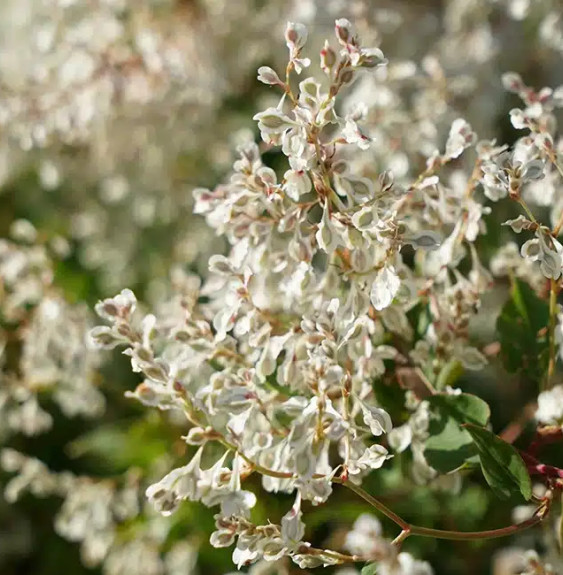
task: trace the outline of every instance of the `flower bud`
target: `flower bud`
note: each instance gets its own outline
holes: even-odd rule
[[[320,64],[321,68],[324,72],[328,74],[336,63],[337,57],[335,51],[330,47],[329,42],[325,40],[324,46],[320,53]]]
[[[519,74],[511,72],[509,72],[502,75],[502,83],[504,88],[508,91],[514,93],[518,93],[522,91],[525,87],[525,86]]]
[[[232,275],[236,272],[235,271],[231,262],[225,257],[221,255],[213,255],[209,260],[208,264],[209,272],[227,276]]]
[[[383,52],[377,48],[362,50],[360,59],[359,66],[366,68],[373,68],[387,64],[387,60],[384,56]]]
[[[89,335],[89,339],[95,348],[106,349],[112,349],[123,342],[120,338],[116,336],[112,329],[106,326],[99,326],[90,330]]]
[[[270,85],[278,85],[282,84],[281,80],[275,71],[271,68],[267,66],[263,66],[258,69],[258,80],[265,84]]]
[[[296,52],[300,50],[306,43],[308,34],[307,29],[303,24],[298,23],[288,22],[286,27],[285,36],[287,47],[292,51]]]
[[[340,83],[344,85],[347,84],[351,83],[354,77],[354,73],[353,70],[349,69],[343,69],[340,75]]]
[[[294,124],[294,122],[279,110],[272,107],[264,111],[255,115],[253,119],[258,122],[259,129],[263,132],[267,134],[281,133]]]
[[[354,37],[354,31],[353,26],[350,21],[344,18],[342,18],[335,21],[335,31],[336,37],[341,44],[345,45],[351,42]]]

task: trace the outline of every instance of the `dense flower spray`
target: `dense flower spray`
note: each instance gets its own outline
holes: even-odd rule
[[[325,567],[350,575],[364,562],[362,574],[427,575],[434,571],[408,544],[417,536],[456,540],[488,539],[512,535],[544,523],[546,558],[519,549],[498,559],[495,569],[510,555],[514,572],[536,575],[557,572],[557,516],[551,510],[563,487],[563,471],[543,457],[545,447],[562,441],[563,397],[557,362],[562,356],[563,316],[558,300],[563,274],[562,141],[556,120],[563,103],[562,88],[532,88],[498,56],[491,13],[536,24],[535,42],[547,51],[561,52],[560,15],[549,2],[452,0],[444,12],[443,33],[420,62],[382,53],[380,29],[398,30],[408,10],[370,12],[368,3],[353,2],[354,22],[338,17],[330,40],[318,37],[325,27],[290,21],[279,34],[279,45],[288,47],[284,63],[255,36],[279,23],[283,7],[265,9],[248,29],[249,52],[238,70],[257,65],[257,81],[268,88],[254,117],[260,141],[244,130],[228,141],[221,125],[221,102],[238,78],[214,70],[215,60],[227,68],[231,58],[202,51],[206,21],[227,47],[237,35],[193,11],[194,44],[175,24],[176,3],[165,4],[165,27],[152,26],[150,1],[137,14],[126,1],[103,1],[85,18],[82,4],[55,2],[61,23],[59,33],[39,16],[38,51],[50,56],[39,60],[36,76],[1,93],[0,124],[24,150],[48,150],[38,172],[43,187],[57,190],[69,160],[57,145],[82,149],[102,199],[70,218],[82,265],[104,270],[104,285],[133,285],[136,278],[153,275],[153,264],[132,258],[138,246],[113,240],[121,234],[149,244],[158,225],[173,232],[174,255],[154,267],[172,267],[170,286],[159,279],[148,291],[153,314],[129,288],[99,301],[94,310],[104,324],[93,327],[84,305],[68,302],[56,283],[56,268],[74,247],[59,236],[45,238],[25,219],[12,223],[11,239],[0,241],[0,435],[45,433],[54,424],[43,397],[53,398],[65,416],[101,416],[106,401],[98,385],[99,349],[123,348],[141,382],[125,394],[169,426],[167,446],[145,466],[109,479],[49,470],[39,459],[4,448],[0,464],[14,476],[5,487],[10,503],[26,493],[64,498],[54,529],[63,537],[80,543],[83,563],[102,566],[106,574],[180,575],[196,571],[198,541],[176,538],[186,500],[213,509],[215,526],[209,543],[216,548],[233,547],[232,563],[253,573],[281,573]],[[447,524],[441,529],[419,525],[419,514],[397,514],[385,499],[387,487],[400,476],[407,486],[398,499],[415,501],[419,489],[462,496],[479,469],[495,497],[526,501],[514,509],[514,522],[502,528],[483,521],[478,532]],[[502,362],[506,373],[519,372],[537,400],[497,437],[491,430],[491,410],[477,384]],[[211,158],[204,165],[215,172],[224,168],[234,141],[239,144],[231,172],[213,189],[196,188],[190,201],[174,196],[181,187],[168,168],[191,149],[191,137]],[[349,532],[319,540],[307,519],[320,508],[336,510],[344,489],[373,507],[373,514],[355,512]],[[501,90],[522,103],[508,114],[517,139],[509,144],[488,139]],[[134,154],[109,154],[120,125],[127,138],[139,118],[148,120]],[[155,129],[166,106],[172,123],[194,108],[202,115],[172,139]],[[481,325],[500,289],[506,299],[494,330]],[[509,238],[494,254],[483,245],[489,230]],[[479,94],[480,75],[500,77],[490,90]],[[214,251],[203,274],[186,268]],[[187,235],[175,233],[194,203]],[[314,14],[316,2],[304,2],[300,12]],[[146,134],[158,135],[159,151]]]
[[[474,243],[485,229],[482,218],[488,211],[474,196],[479,183],[490,200],[508,197],[522,204],[527,215],[506,223],[516,231],[531,230],[537,237],[522,246],[522,257],[540,262],[539,272],[553,281],[562,276],[556,231],[537,223],[521,197],[522,187],[544,177],[546,171],[559,169],[549,125],[551,111],[562,103],[550,89],[536,95],[514,75],[505,76],[504,83],[538,109],[510,112],[514,126],[532,130],[512,151],[485,141],[477,143],[473,169],[463,186],[449,187],[440,175],[478,140],[470,125],[460,117],[453,121],[442,148],[432,152],[421,175],[407,186],[395,183],[392,171],[383,171],[375,183],[352,160],[368,150],[377,136],[370,134],[361,105],[342,115],[339,99],[348,85],[388,64],[381,50],[363,46],[351,22],[340,18],[335,25],[336,47],[326,41],[319,57],[325,81],[304,77],[312,61],[303,55],[308,31],[302,24],[288,23],[285,36],[290,55],[284,79],[270,67],[259,68],[258,79],[282,93],[279,102],[254,116],[267,149],[280,148],[288,164],[283,176],[264,163],[257,143],[242,145],[230,179],[213,190],[195,189],[195,211],[231,245],[228,256],[216,255],[209,260],[210,279],[178,297],[176,313],[161,319],[151,315],[136,320],[134,294],[128,290],[97,305],[98,314],[111,324],[91,331],[92,340],[104,348],[126,345],[134,369],[146,378],[133,395],[146,405],[183,411],[192,426],[185,440],[198,448],[191,461],[148,488],[146,496],[161,513],[170,515],[185,498],[220,508],[211,542],[217,548],[237,544],[232,558],[239,567],[263,559],[275,561],[287,554],[302,568],[373,559],[409,572],[419,569],[408,555],[393,554],[402,540],[419,529],[395,518],[403,530],[395,545],[377,545],[372,557],[365,549],[352,556],[314,547],[304,539],[302,500],[319,505],[329,500],[335,482],[360,491],[363,479],[392,456],[380,441],[389,433],[389,444],[399,451],[412,448],[414,477],[421,482],[433,481],[439,473],[425,455],[430,437],[428,394],[464,412],[457,422],[486,424],[488,419],[458,406],[476,403],[471,409],[482,410],[479,399],[444,386],[444,373],[454,365],[477,371],[487,364],[486,356],[469,342],[468,326],[493,278],[480,262]],[[426,387],[411,392],[412,419],[394,431],[388,412],[379,405],[373,382],[384,378],[389,365],[406,366]],[[265,491],[295,493],[295,503],[278,524],[256,525],[249,518],[257,496],[241,487],[243,478],[260,472]],[[415,342],[408,320],[409,309],[428,301],[430,321]],[[224,450],[206,465],[208,443],[219,443]],[[526,470],[517,483],[527,499],[530,480]],[[483,445],[485,429],[469,431],[478,447]],[[539,521],[548,509],[544,502],[535,514]],[[405,264],[406,253],[413,253],[415,266]],[[452,472],[464,462],[450,461]],[[500,454],[510,447],[500,440]]]

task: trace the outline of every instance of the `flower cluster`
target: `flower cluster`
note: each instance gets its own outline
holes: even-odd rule
[[[96,417],[104,410],[105,400],[94,384],[94,372],[99,363],[99,355],[86,345],[86,333],[91,326],[87,307],[80,305],[71,306],[53,286],[53,262],[49,253],[57,244],[56,238],[50,247],[34,243],[26,244],[25,238],[33,240],[35,231],[29,222],[19,221],[13,228],[13,235],[22,239],[23,243],[6,240],[0,240],[0,377],[2,381],[0,392],[1,436],[17,432],[31,435],[42,432],[51,427],[53,417],[41,407],[40,395],[50,395],[67,417],[79,416]]]
[[[56,227],[71,242],[19,219],[12,223],[10,240],[0,239],[0,434],[3,440],[18,432],[31,436],[50,429],[53,420],[43,398],[53,398],[65,416],[102,416],[105,404],[99,350],[122,349],[139,384],[124,395],[150,409],[141,426],[158,423],[161,443],[147,444],[141,470],[129,458],[112,480],[50,470],[44,462],[9,448],[2,450],[2,468],[15,476],[6,484],[5,498],[13,503],[23,492],[64,499],[54,527],[63,538],[80,543],[83,563],[102,567],[104,574],[178,575],[196,572],[198,541],[177,537],[186,509],[209,507],[214,515],[213,548],[233,548],[232,563],[258,574],[324,567],[343,575],[357,574],[354,563],[367,562],[362,574],[431,575],[432,568],[400,547],[409,536],[467,540],[515,535],[542,522],[556,528],[550,505],[563,489],[563,470],[543,462],[543,447],[563,439],[563,388],[557,364],[563,357],[563,311],[558,302],[563,280],[563,141],[556,124],[563,104],[563,87],[535,89],[524,82],[519,52],[499,49],[513,38],[504,13],[527,26],[534,47],[545,51],[545,81],[551,81],[551,56],[561,50],[560,15],[548,0],[451,0],[442,12],[408,6],[371,10],[369,2],[351,2],[356,24],[338,17],[327,40],[321,0],[291,3],[166,2],[115,0],[96,2],[49,0],[30,9],[35,47],[1,63],[0,123],[8,137],[6,164],[33,166],[44,194],[59,203],[66,187],[79,189]],[[392,540],[387,526],[365,512],[321,541],[313,526],[328,506],[341,504],[345,488],[401,528]],[[57,282],[76,265],[89,283],[98,270],[95,311],[104,324],[92,327],[86,306],[73,300]],[[492,431],[513,407],[492,418],[485,396],[498,407],[518,376],[521,395],[538,397],[497,436]],[[546,560],[522,552],[511,572],[546,575],[559,569],[555,537],[545,537]],[[513,525],[492,530],[485,481],[497,496],[530,502],[515,509]],[[225,104],[232,94],[252,94],[257,91],[256,136]],[[515,141],[504,145],[491,129],[506,101],[523,103],[508,114]],[[462,531],[435,512],[449,496],[457,499]],[[424,511],[399,516],[382,501],[404,500],[407,492]],[[278,31],[288,57],[282,62],[264,31]],[[395,31],[415,23],[420,34],[403,43]],[[426,513],[441,529],[411,524]],[[14,71],[27,58],[31,63],[23,80]],[[185,193],[197,179],[217,184]],[[257,82],[244,82],[247,70],[257,68]],[[107,298],[108,288],[133,286]],[[14,214],[30,209],[14,200]],[[478,465],[485,480],[475,481]]]
[[[5,449],[1,452],[0,463],[4,470],[18,474],[5,486],[5,497],[10,502],[14,502],[28,491],[38,497],[55,496],[65,499],[54,521],[54,528],[59,535],[70,541],[79,542],[83,563],[91,567],[103,564],[104,575],[115,575],[132,568],[144,575],[176,575],[190,573],[196,556],[196,549],[187,542],[176,544],[164,555],[159,552],[168,532],[160,517],[149,515],[145,524],[138,522],[142,503],[138,477],[133,471],[116,480],[96,480],[88,477],[76,476],[69,472],[53,473],[39,460],[27,457],[11,449]]]
[[[320,55],[325,87],[313,77],[294,82],[311,64],[302,54],[308,36],[305,26],[289,22],[285,35],[290,55],[284,81],[272,68],[260,67],[258,79],[282,91],[280,102],[255,116],[264,144],[280,148],[289,165],[282,178],[264,162],[256,143],[242,146],[229,181],[213,190],[196,189],[195,211],[232,246],[228,256],[216,255],[209,259],[210,278],[200,287],[196,282],[175,302],[176,314],[135,316],[136,299],[130,289],[97,304],[98,315],[111,323],[91,331],[92,342],[105,349],[125,344],[133,369],[145,378],[132,395],[148,406],[183,411],[192,426],[185,440],[200,447],[187,465],[175,469],[147,490],[147,497],[162,514],[170,515],[185,498],[221,508],[212,544],[223,547],[237,541],[233,559],[240,566],[261,559],[276,560],[288,553],[300,567],[343,562],[344,556],[311,548],[303,540],[300,506],[303,499],[320,505],[331,496],[333,481],[356,484],[390,457],[386,448],[373,439],[392,432],[391,416],[379,406],[371,382],[385,376],[388,362],[417,366],[436,377],[453,360],[468,369],[481,369],[488,361],[469,341],[468,325],[491,281],[472,244],[484,229],[481,219],[486,210],[473,197],[489,147],[483,144],[472,175],[459,190],[450,188],[437,174],[476,142],[477,137],[465,119],[455,119],[441,151],[433,151],[422,174],[406,188],[395,183],[391,172],[382,173],[376,185],[357,171],[347,158],[351,148],[368,151],[372,138],[363,131],[360,113],[339,114],[338,97],[347,84],[387,63],[379,48],[364,48],[350,21],[339,19],[335,26],[337,48],[326,41]],[[257,500],[254,494],[241,488],[241,480],[257,470],[266,491],[296,493],[296,503],[278,526],[253,526],[249,512]],[[424,459],[425,426],[413,418],[391,442],[401,451],[411,444],[421,469],[417,474],[424,482],[437,474]],[[413,349],[405,355],[388,335],[413,342],[407,312],[422,299],[430,299],[430,320]],[[223,445],[223,454],[205,467],[208,442]],[[402,253],[414,250],[417,269],[407,266]],[[456,269],[468,254],[471,264],[466,276]],[[422,401],[415,418],[428,421],[427,405]]]
[[[149,293],[163,292],[168,267],[176,263],[195,263],[214,252],[212,240],[207,250],[200,240],[207,228],[191,216],[190,188],[213,173],[223,171],[231,161],[230,132],[248,131],[248,123],[231,117],[225,107],[226,98],[242,98],[247,88],[242,78],[255,70],[260,58],[267,57],[271,48],[261,31],[290,16],[296,9],[293,2],[270,2],[266,7],[253,0],[238,3],[207,1],[201,3],[121,0],[96,2],[49,0],[34,2],[8,0],[0,8],[2,21],[0,107],[0,125],[6,137],[0,152],[0,181],[4,184],[26,172],[35,171],[41,191],[17,199],[25,211],[41,206],[40,223],[63,219],[57,225],[69,239],[83,267],[94,271],[105,295],[126,284],[146,283]],[[156,241],[168,245],[169,258],[164,262],[160,253],[147,257]],[[246,44],[244,55],[233,47],[243,39]]]

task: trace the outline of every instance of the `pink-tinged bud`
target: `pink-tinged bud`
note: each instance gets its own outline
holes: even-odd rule
[[[297,51],[301,49],[306,43],[308,34],[307,29],[303,24],[298,23],[288,22],[286,28],[285,35],[286,43],[289,49],[293,51]]]
[[[340,43],[344,45],[349,44],[354,37],[354,30],[353,26],[349,20],[342,18],[335,21],[335,33],[337,38]]]
[[[320,53],[320,62],[321,68],[325,73],[329,73],[335,64],[337,57],[335,51],[330,47],[329,42],[325,40],[324,46]]]
[[[270,85],[278,85],[282,84],[281,80],[275,71],[271,68],[267,66],[263,66],[258,69],[258,80],[265,84]]]
[[[519,74],[511,72],[509,72],[502,75],[502,83],[504,88],[508,91],[514,93],[518,93],[522,92],[525,88],[525,86]]]

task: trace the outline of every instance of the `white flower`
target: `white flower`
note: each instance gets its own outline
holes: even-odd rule
[[[299,202],[301,196],[310,192],[312,188],[312,183],[306,172],[302,170],[299,171],[295,170],[289,170],[284,174],[285,184],[284,189],[288,197],[294,201]]]
[[[454,159],[460,156],[465,149],[475,143],[477,138],[476,134],[472,130],[471,126],[462,118],[457,118],[452,124],[446,145],[445,157],[449,159]]]
[[[352,475],[359,471],[369,469],[379,469],[384,463],[388,459],[392,457],[384,447],[378,444],[374,444],[367,448],[358,460],[351,462],[350,467],[350,472]]]
[[[292,53],[299,51],[305,44],[307,40],[308,34],[306,26],[300,23],[288,22],[286,28],[285,35],[286,43],[288,47]]]
[[[333,225],[332,225],[327,201],[324,208],[321,221],[318,226],[318,229],[315,236],[318,244],[321,249],[327,253],[331,253],[338,243],[337,237]]]
[[[480,370],[487,366],[488,362],[485,356],[475,348],[470,346],[465,346],[460,349],[456,354],[456,355],[461,362],[465,368],[472,370]]]
[[[385,265],[377,274],[373,282],[370,294],[370,299],[375,309],[379,311],[384,309],[390,306],[400,287],[401,282],[393,266],[389,265]]]
[[[413,438],[413,434],[411,426],[407,423],[401,426],[393,428],[390,432],[388,438],[389,445],[392,449],[398,453],[400,453],[407,449],[411,443]]]
[[[296,497],[295,502],[290,511],[283,516],[281,522],[281,535],[286,544],[294,544],[302,540],[305,530],[305,525],[301,520],[302,515],[301,506],[301,495],[298,490]]]
[[[274,135],[282,133],[297,124],[282,112],[276,108],[271,107],[255,115],[252,119],[258,122],[258,127],[263,135]]]
[[[376,436],[379,436],[384,433],[389,433],[392,428],[392,422],[388,413],[384,410],[380,408],[372,406],[360,400],[360,403],[362,410],[364,421],[370,429],[372,434]]]
[[[365,150],[369,149],[372,140],[367,136],[363,134],[356,122],[352,119],[347,119],[342,134],[347,143],[352,144],[356,144],[360,149]]]
[[[381,563],[378,568],[378,575],[433,575],[433,570],[429,563],[417,560],[411,554],[404,552],[400,552],[397,557]]]
[[[148,487],[146,491],[146,497],[162,515],[167,516],[172,514],[177,508],[180,501],[185,499],[196,500],[199,493],[198,482],[203,474],[200,466],[203,447],[200,447],[189,463],[183,467],[175,469],[168,474],[157,483]]]
[[[408,236],[409,237],[404,238],[405,243],[409,243],[413,248],[431,251],[439,249],[441,242],[440,236],[435,232],[424,230]]]
[[[335,34],[338,40],[341,44],[345,46],[350,43],[355,36],[355,30],[353,26],[350,21],[344,18],[340,18],[335,21]]]
[[[538,397],[538,407],[535,416],[538,421],[545,425],[559,425],[563,424],[563,385],[556,385],[551,389],[540,393]]]
[[[346,535],[345,545],[346,549],[355,555],[369,557],[373,557],[381,547],[383,540],[382,536],[383,534],[381,523],[376,517],[368,513],[362,513],[356,520],[353,525],[352,530]]]
[[[208,266],[210,272],[215,273],[220,275],[229,276],[234,274],[235,270],[231,261],[224,256],[220,255],[214,255],[209,259]]]
[[[132,291],[128,289],[124,289],[116,297],[106,299],[97,303],[95,307],[96,313],[102,318],[111,321],[115,321],[117,318],[122,319],[128,319],[135,310],[137,301],[135,296]]]
[[[501,225],[510,226],[515,233],[519,233],[523,230],[529,229],[534,224],[527,219],[527,218],[520,214],[516,219],[508,220]]]

